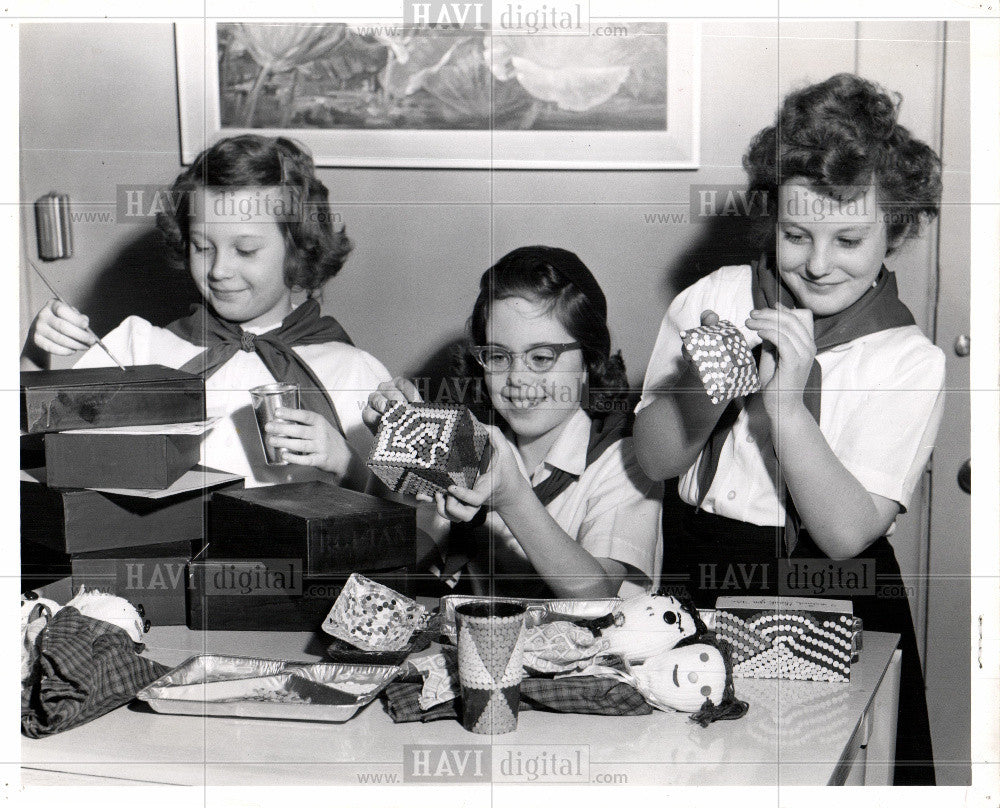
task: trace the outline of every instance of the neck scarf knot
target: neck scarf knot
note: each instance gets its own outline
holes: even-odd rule
[[[257,354],[268,371],[277,382],[299,384],[301,407],[323,415],[342,435],[344,431],[328,392],[305,361],[294,350],[296,346],[338,342],[353,344],[345,331],[333,317],[321,316],[318,302],[310,298],[286,316],[279,327],[260,335],[244,331],[239,324],[223,320],[202,304],[193,305],[191,314],[168,325],[167,330],[193,344],[207,349],[179,368],[184,371],[197,374],[207,379],[240,351]]]

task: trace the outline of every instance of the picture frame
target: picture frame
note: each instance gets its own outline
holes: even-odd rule
[[[175,29],[182,163],[189,164],[201,150],[220,138],[246,132],[294,138],[309,147],[318,166],[337,167],[586,170],[680,170],[699,167],[700,28],[697,22],[623,23],[617,29],[627,32],[602,53],[588,54],[590,72],[574,85],[572,71],[534,72],[530,49],[548,48],[545,37],[478,33],[437,32],[448,41],[427,42],[434,32],[410,31],[404,44],[363,35],[366,28],[353,19],[350,23],[236,22],[199,20],[175,22]],[[360,87],[345,93],[328,63],[308,60],[310,53],[330,52],[326,44],[310,49],[300,29],[328,26],[327,34],[347,31],[363,49],[385,47],[387,62],[396,58],[392,48],[410,47],[410,58],[392,77],[397,91],[385,105],[387,70],[350,79]],[[595,36],[548,36],[553,48],[594,47]],[[225,61],[234,30],[241,40],[237,66]],[[491,69],[497,81],[467,76],[473,47],[479,74]],[[291,40],[301,62],[289,69],[290,60],[278,58]],[[254,54],[262,61],[272,58],[280,71],[269,73],[251,60]],[[466,60],[449,74],[434,71],[464,56]],[[438,86],[414,87],[429,74]],[[501,62],[512,51],[521,51],[522,57]],[[261,56],[258,47],[274,49],[272,56]],[[296,96],[296,86],[314,91]],[[643,69],[629,70],[629,59]],[[512,74],[499,80],[501,68]]]

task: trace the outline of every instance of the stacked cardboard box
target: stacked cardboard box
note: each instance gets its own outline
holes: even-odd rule
[[[205,540],[206,504],[214,491],[243,487],[242,478],[198,467],[201,437],[198,430],[162,426],[205,421],[204,383],[200,377],[159,366],[139,366],[123,371],[117,368],[28,372],[21,374],[22,467],[21,476],[21,540],[25,589],[70,573],[74,590],[81,585],[115,593],[143,606],[148,618],[156,625],[176,625],[185,623],[185,565]],[[44,457],[43,468],[23,467]]]

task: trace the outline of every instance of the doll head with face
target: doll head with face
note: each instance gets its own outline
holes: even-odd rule
[[[726,647],[715,642],[712,634],[708,634],[663,651],[640,664],[631,666],[637,688],[651,705],[660,709],[692,713],[692,719],[704,727],[717,720],[741,718],[747,711],[749,706],[735,697],[731,661]]]
[[[608,652],[618,654],[630,662],[641,662],[662,652],[673,648],[684,640],[695,636],[705,631],[705,626],[691,602],[671,595],[657,593],[640,595],[625,600],[615,616],[615,624],[604,630],[603,635],[610,641]]]

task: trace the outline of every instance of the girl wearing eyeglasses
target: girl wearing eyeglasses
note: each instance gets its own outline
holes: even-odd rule
[[[436,499],[442,559],[433,569],[451,586],[460,572],[474,593],[535,597],[592,598],[632,594],[657,588],[662,557],[661,510],[662,486],[646,478],[635,458],[624,399],[627,382],[620,352],[612,356],[605,295],[591,272],[575,254],[558,248],[537,246],[514,249],[483,274],[468,329],[473,343],[469,353],[481,372],[490,405],[484,419],[489,425],[492,453],[490,464],[471,489],[453,485]],[[364,419],[373,427],[390,399],[417,401],[416,389],[399,378],[371,395]]]

